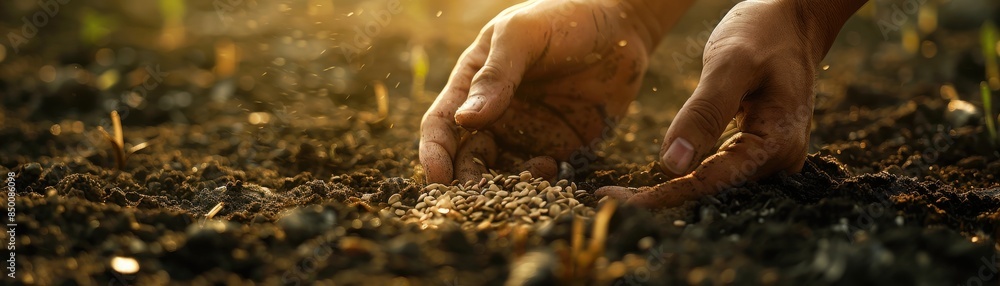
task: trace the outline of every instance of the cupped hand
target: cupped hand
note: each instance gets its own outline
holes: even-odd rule
[[[811,118],[814,104],[813,87],[816,66],[825,55],[836,32],[830,33],[799,6],[802,1],[746,1],[735,6],[712,33],[704,51],[703,69],[699,85],[681,109],[666,133],[660,155],[663,171],[680,177],[655,186],[635,189],[611,186],[599,189],[598,193],[632,204],[650,208],[672,207],[782,171],[798,172],[805,162]],[[715,151],[716,143],[731,121],[738,132]]]
[[[505,152],[531,159],[523,166],[541,177],[553,177],[557,171],[556,160],[565,160],[575,151],[599,137],[610,121],[624,114],[628,105],[637,94],[653,42],[650,35],[632,11],[632,6],[620,0],[561,0],[557,1],[529,1],[505,10],[484,27],[476,40],[461,56],[442,92],[422,118],[419,154],[428,182],[447,183],[457,179],[463,182],[477,178],[489,168],[497,168],[497,157]]]

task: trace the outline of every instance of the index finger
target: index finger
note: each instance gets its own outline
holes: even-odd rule
[[[685,202],[716,194],[723,190],[739,186],[749,181],[754,181],[781,171],[790,171],[795,172],[801,169],[805,156],[805,146],[790,136],[772,135],[760,135],[744,132],[736,135],[715,154],[707,159],[692,173],[652,187],[643,187],[634,195],[628,198],[628,203],[647,208],[667,208],[680,206]],[[610,186],[597,190],[601,193],[611,195],[625,192],[626,188]]]
[[[453,178],[453,159],[457,152],[459,128],[454,119],[455,113],[459,106],[464,102],[468,95],[472,77],[485,60],[485,52],[481,50],[484,43],[477,41],[464,52],[442,92],[424,115],[421,122],[421,134],[419,146],[419,158],[429,183],[450,183]]]

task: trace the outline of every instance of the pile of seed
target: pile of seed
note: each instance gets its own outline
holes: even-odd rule
[[[565,215],[593,216],[595,211],[579,202],[576,197],[588,193],[584,190],[579,190],[576,185],[563,179],[553,185],[541,178],[533,178],[529,172],[523,172],[518,175],[483,174],[483,178],[477,183],[471,182],[465,185],[449,186],[438,184],[430,184],[424,188],[414,205],[403,204],[403,197],[399,194],[391,195],[386,203],[390,206],[381,210],[383,216],[395,216],[404,221],[421,223],[431,225],[437,225],[446,220],[456,221],[466,228],[486,229],[515,224],[530,224],[547,221]]]

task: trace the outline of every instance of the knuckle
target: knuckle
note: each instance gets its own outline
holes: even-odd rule
[[[516,29],[513,31],[529,31],[538,28],[540,24],[542,24],[538,17],[534,16],[531,14],[522,13],[518,12],[519,13],[512,13],[508,16],[507,20],[503,22],[502,26],[505,28]]]
[[[420,126],[422,130],[428,127],[432,124],[434,120],[437,120],[442,117],[439,115],[440,113],[432,107],[425,112],[421,120],[421,124]]]
[[[473,80],[474,82],[485,81],[494,81],[502,78],[504,74],[504,70],[500,67],[494,62],[487,62],[479,71]]]
[[[478,85],[485,84],[492,86],[497,85],[497,88],[501,87],[512,89],[517,88],[516,80],[512,74],[505,68],[495,61],[489,61],[477,72],[472,81],[472,86],[475,87]]]
[[[699,98],[693,98],[687,103],[686,107],[688,115],[687,117],[697,130],[703,134],[707,138],[720,134],[731,118],[725,118],[721,109],[713,102]]]
[[[765,139],[764,146],[767,153],[773,158],[772,162],[779,164],[781,169],[790,168],[794,169],[797,166],[801,166],[804,162],[807,151],[808,143],[806,136],[800,133],[790,132],[784,132],[779,134],[772,134]]]
[[[762,66],[765,62],[763,54],[760,49],[746,41],[731,38],[729,39],[721,40],[710,48],[706,49],[703,58],[703,66],[709,66],[725,69],[750,69]]]

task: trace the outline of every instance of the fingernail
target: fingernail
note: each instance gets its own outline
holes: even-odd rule
[[[666,166],[669,169],[676,174],[684,174],[688,168],[692,160],[694,153],[693,146],[686,140],[682,138],[676,138],[665,153],[662,161]]]
[[[481,95],[477,95],[473,96],[470,96],[465,102],[458,110],[458,112],[479,112],[484,106],[486,101],[485,96]]]

